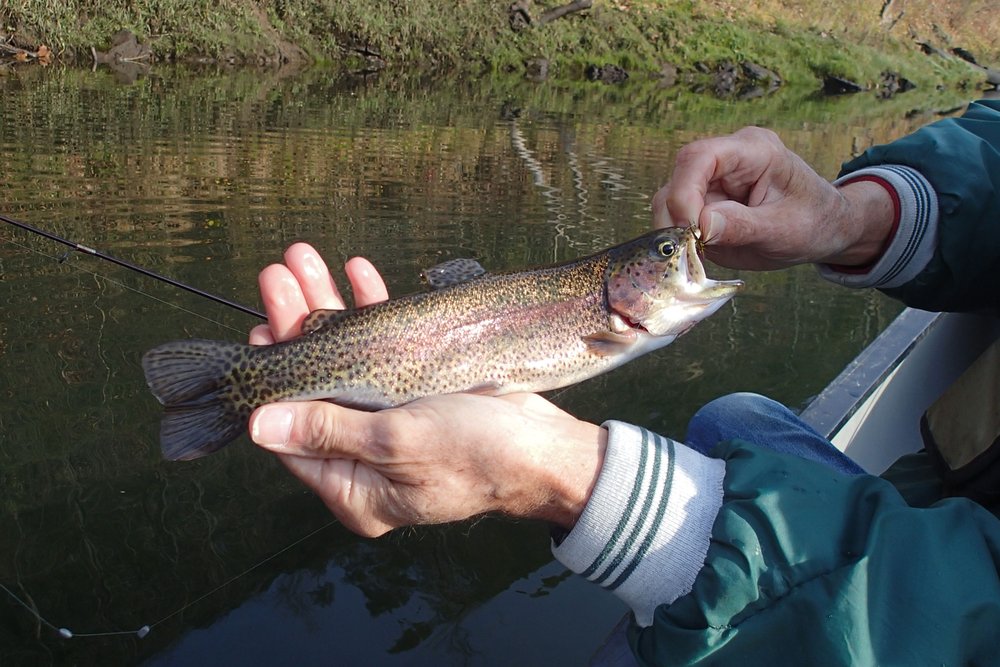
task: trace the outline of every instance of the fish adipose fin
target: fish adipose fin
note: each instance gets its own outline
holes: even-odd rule
[[[188,460],[201,457],[219,449],[242,433],[249,416],[249,408],[241,410],[233,403],[228,387],[232,383],[233,359],[241,357],[246,345],[205,340],[187,340],[164,344],[149,351],[142,357],[142,364],[149,388],[165,408],[160,431],[161,448],[164,458],[171,460]]]
[[[478,261],[468,258],[456,258],[436,265],[423,271],[421,276],[428,286],[436,290],[463,283],[485,274],[486,271]]]

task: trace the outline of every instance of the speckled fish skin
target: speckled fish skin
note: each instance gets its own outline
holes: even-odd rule
[[[326,399],[347,406],[372,410],[397,406],[426,395],[465,392],[497,395],[514,392],[551,390],[590,378],[667,344],[725,303],[742,284],[738,281],[713,281],[706,278],[698,253],[697,229],[668,227],[591,256],[558,265],[516,273],[490,274],[433,292],[421,293],[354,310],[313,312],[303,327],[310,332],[293,340],[265,347],[203,340],[174,341],[150,350],[142,359],[148,385],[166,409],[160,432],[165,459],[194,459],[217,450],[244,432],[251,412],[260,405],[281,400]]]

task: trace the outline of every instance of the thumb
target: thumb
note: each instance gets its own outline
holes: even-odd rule
[[[281,402],[263,406],[254,411],[250,419],[250,437],[258,445],[272,452],[314,458],[355,458],[359,453],[359,444],[367,440],[365,436],[368,430],[367,414],[321,401]]]
[[[701,238],[705,244],[717,244],[724,242],[727,219],[723,211],[715,210],[703,211],[699,221],[699,225],[701,232]]]
[[[390,495],[386,480],[363,465],[348,459],[320,459],[278,454],[283,464],[313,492],[320,497],[329,510],[350,530],[360,535],[374,537],[381,535],[401,524],[384,502]]]
[[[762,207],[748,207],[734,201],[725,201],[706,205],[698,219],[705,245],[723,247],[735,247],[747,245],[757,241],[757,235],[761,232]]]
[[[258,445],[279,455],[285,466],[311,490],[319,496],[335,516],[349,529],[358,534],[371,537],[381,535],[402,523],[391,501],[394,495],[391,483],[380,473],[365,463],[360,451],[368,441],[372,430],[368,420],[369,414],[318,401],[305,402],[283,402],[263,406],[255,411],[250,420],[251,437]]]

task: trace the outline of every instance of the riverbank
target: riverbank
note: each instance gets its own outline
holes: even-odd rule
[[[886,72],[922,88],[945,86],[977,88],[986,84],[987,72],[967,61],[968,56],[988,66],[1000,60],[1000,48],[987,37],[1000,31],[1000,21],[988,0],[971,0],[954,9],[948,2],[885,0],[881,6],[859,0],[805,0],[790,8],[775,0],[762,0],[746,6],[721,1],[668,3],[651,0],[516,2],[387,3],[368,0],[317,3],[306,0],[223,1],[209,5],[167,0],[149,6],[135,2],[128,7],[91,0],[24,0],[17,9],[0,9],[0,41],[28,50],[28,59],[44,44],[52,59],[84,63],[117,58],[113,50],[126,30],[134,34],[142,48],[125,54],[124,60],[205,62],[229,65],[298,66],[310,63],[330,64],[356,71],[507,72],[538,78],[619,80],[636,77],[686,81],[712,88],[722,79],[724,93],[735,93],[739,87],[726,79],[764,80],[765,84],[817,85],[833,77],[857,84],[861,89],[887,89]]]

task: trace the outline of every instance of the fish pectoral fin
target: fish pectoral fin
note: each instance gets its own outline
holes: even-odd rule
[[[304,319],[299,332],[304,335],[312,332],[335,321],[347,311],[343,310],[325,309],[319,309],[313,311]]]
[[[631,330],[621,333],[610,331],[599,331],[583,337],[589,351],[600,356],[609,356],[623,352],[625,348],[629,347],[634,344],[637,338],[637,334],[634,330]]]
[[[468,258],[456,258],[433,266],[421,272],[421,277],[431,288],[436,290],[463,283],[485,274],[487,272],[478,261]]]
[[[464,393],[468,393],[487,396],[495,396],[501,390],[501,383],[494,381],[488,381],[464,390]]]

